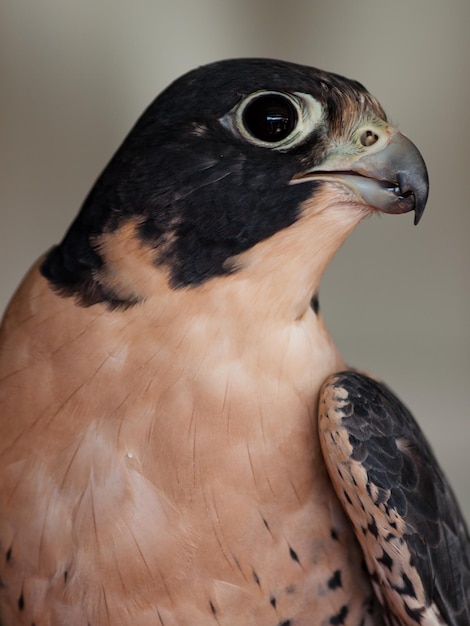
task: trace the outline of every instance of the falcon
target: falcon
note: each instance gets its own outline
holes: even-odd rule
[[[0,623],[5,626],[362,626],[470,624],[470,554],[468,534],[455,498],[417,424],[386,386],[362,373],[348,369],[327,331],[318,304],[319,279],[332,256],[359,222],[373,213],[413,213],[418,223],[429,193],[426,169],[418,149],[389,123],[381,106],[359,83],[328,72],[275,60],[239,58],[198,68],[173,83],[148,107],[98,179],[64,238],[33,266],[7,308],[0,337]]]

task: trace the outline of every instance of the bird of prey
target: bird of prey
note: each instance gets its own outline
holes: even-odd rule
[[[344,626],[462,625],[470,623],[470,555],[468,535],[456,502],[424,438],[408,411],[383,384],[347,367],[325,328],[318,304],[318,287],[326,264],[356,225],[373,212],[422,214],[427,197],[427,171],[418,149],[389,123],[378,101],[359,83],[328,72],[275,60],[239,59],[211,64],[190,72],[172,84],[145,111],[97,181],[61,243],[44,255],[31,269],[7,309],[0,335],[0,621],[3,626]]]

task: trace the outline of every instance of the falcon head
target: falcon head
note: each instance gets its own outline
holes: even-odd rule
[[[293,279],[305,283],[303,301],[309,301],[330,258],[359,221],[373,212],[400,213],[415,211],[415,224],[420,220],[427,199],[428,185],[425,163],[415,145],[388,123],[383,109],[361,84],[335,74],[286,62],[258,59],[220,61],[194,70],[173,83],[145,111],[97,181],[61,244],[51,250],[42,265],[42,272],[56,290],[65,295],[73,295],[83,306],[101,302],[111,307],[127,307],[148,297],[152,287],[149,273],[164,275],[169,289],[198,288],[218,278],[259,271],[267,282],[284,272],[284,284]],[[285,289],[278,283],[278,294]]]

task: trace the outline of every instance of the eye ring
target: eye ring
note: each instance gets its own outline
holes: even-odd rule
[[[288,150],[303,142],[313,131],[323,116],[323,106],[310,95],[297,92],[291,93],[269,90],[261,90],[249,94],[228,113],[219,120],[229,130],[254,145],[282,151]]]
[[[299,119],[299,113],[298,108],[291,99],[283,94],[271,93],[265,93],[252,98],[243,109],[241,116],[242,123],[246,131],[256,140],[272,144],[281,142],[288,138],[290,134],[294,131]]]

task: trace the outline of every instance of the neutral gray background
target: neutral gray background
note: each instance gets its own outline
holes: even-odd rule
[[[330,330],[349,362],[380,374],[410,406],[427,433],[470,518],[470,413],[468,400],[470,360],[469,306],[470,148],[469,120],[470,4],[467,0],[329,0],[321,1],[239,0],[140,0],[126,1],[74,0],[3,0],[0,7],[1,133],[0,310],[4,306],[25,271],[38,255],[61,238],[87,191],[141,111],[172,80],[197,65],[226,57],[253,56],[276,57],[329,69],[360,80],[380,99],[392,120],[420,147],[430,169],[431,193],[428,208],[418,229],[412,226],[412,216],[374,218],[361,225],[334,260],[325,277],[320,301]]]

